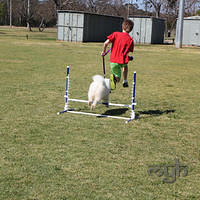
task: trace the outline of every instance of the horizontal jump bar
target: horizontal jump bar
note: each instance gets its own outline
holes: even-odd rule
[[[103,117],[108,118],[121,119],[126,120],[126,123],[128,123],[133,120],[133,118],[129,118],[116,116],[107,115],[99,114],[89,113],[76,111],[64,110],[62,111],[57,113],[57,115],[59,115],[63,113],[67,112],[75,114],[90,115],[90,116]]]
[[[99,117],[112,118],[117,119],[130,120],[130,118],[124,117],[115,116],[107,115],[100,114],[90,113],[85,112],[73,111],[65,111],[67,112],[75,114],[78,114],[87,115]]]
[[[121,104],[109,103],[109,106],[114,106],[123,107],[127,107],[131,108],[131,105],[127,104]],[[89,102],[87,100],[73,99],[68,99],[68,101],[76,102],[87,103]],[[104,103],[98,102],[98,104],[103,104],[106,105]],[[135,105],[136,105],[136,103],[132,104]],[[66,94],[64,97],[66,98]]]

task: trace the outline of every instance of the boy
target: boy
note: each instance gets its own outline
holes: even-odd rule
[[[130,36],[129,33],[132,31],[134,24],[132,21],[127,19],[126,21],[125,19],[122,25],[122,32],[115,32],[108,36],[106,41],[104,43],[104,48],[102,54],[103,57],[106,53],[106,49],[109,43],[112,43],[112,49],[110,57],[110,64],[111,72],[110,81],[110,85],[112,90],[116,88],[116,82],[119,82],[121,77],[121,68],[123,68],[123,75],[124,79],[123,83],[123,87],[128,87],[127,75],[128,73],[128,62],[132,59],[128,56],[129,52],[133,52],[134,44],[133,40]]]

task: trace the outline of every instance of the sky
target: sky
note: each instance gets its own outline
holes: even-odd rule
[[[139,8],[142,9],[144,8],[144,5],[142,5],[143,1],[144,0],[127,0],[127,3],[136,4],[134,3],[138,4]]]

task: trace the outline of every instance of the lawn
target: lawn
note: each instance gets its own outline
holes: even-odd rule
[[[101,52],[103,43],[72,43],[56,41],[56,29],[46,29],[41,34],[37,29],[30,33],[24,28],[14,28],[0,27],[0,158],[0,200],[82,200],[86,199],[113,200],[117,199],[124,200],[156,200],[171,199],[181,200],[200,199],[200,83],[200,47],[186,47],[178,50],[172,45],[145,45],[135,46],[134,61],[130,63],[128,80],[131,86],[133,71],[137,71],[136,98],[137,104],[135,108],[137,119],[128,124],[121,120],[78,115],[67,113],[58,116],[56,113],[64,109],[66,65],[70,65],[70,98],[87,99],[87,90],[94,74],[103,74]],[[185,177],[182,170],[174,183],[163,183],[164,175],[159,177],[156,173],[148,174],[148,170],[151,165],[175,165],[175,157],[179,160],[180,166],[187,166],[188,173]],[[82,111],[98,113],[108,113],[128,117],[130,113],[127,109],[112,107],[106,108],[102,105],[98,105],[95,111],[90,111],[86,104],[70,103],[70,106]],[[115,103],[131,103],[131,87],[123,88],[121,82],[110,96],[111,101]],[[107,78],[109,75],[109,56],[106,56],[106,68]],[[171,167],[168,174],[172,174],[173,168]],[[168,181],[173,179],[169,176]]]

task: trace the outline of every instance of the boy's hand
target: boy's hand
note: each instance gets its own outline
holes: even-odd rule
[[[133,56],[129,56],[129,61],[131,61],[135,58]]]
[[[110,40],[108,38],[104,43],[104,47],[102,52],[101,55],[101,56],[105,56],[106,55],[106,51],[107,47],[110,42]]]
[[[105,56],[105,52],[103,50],[101,53],[101,56]]]

